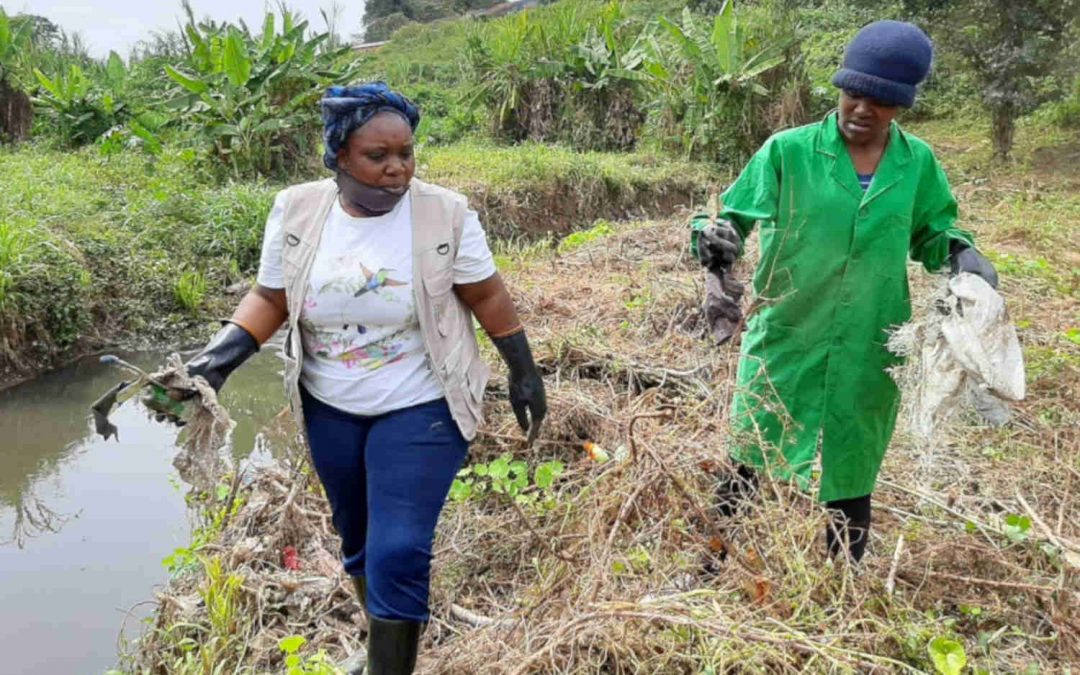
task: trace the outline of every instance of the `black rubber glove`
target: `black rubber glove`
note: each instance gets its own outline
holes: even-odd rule
[[[509,368],[509,397],[514,412],[521,429],[528,432],[527,444],[531,445],[537,436],[547,411],[544,383],[537,369],[524,331],[520,331],[509,336],[491,339]]]
[[[259,350],[258,342],[247,330],[235,323],[227,322],[223,326],[202,351],[185,365],[190,377],[203,376],[215,391],[219,391],[230,374],[245,361]]]
[[[718,220],[716,224],[711,224],[699,233],[698,250],[701,264],[708,269],[719,269],[728,270],[735,263],[743,239],[730,221]]]
[[[988,259],[964,241],[953,239],[950,243],[950,256],[951,274],[955,275],[961,272],[967,272],[978,276],[985,280],[992,288],[997,289],[999,280],[998,274]]]

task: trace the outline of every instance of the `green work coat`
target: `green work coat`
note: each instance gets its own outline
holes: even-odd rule
[[[731,221],[745,238],[760,223],[760,261],[753,276],[753,289],[761,308],[749,317],[743,338],[732,412],[734,438],[731,454],[735,461],[769,469],[771,475],[809,487],[816,450],[820,447],[822,468],[819,495],[822,502],[870,495],[894,429],[900,393],[885,369],[900,362],[885,347],[888,329],[908,321],[911,312],[907,274],[908,254],[933,273],[948,260],[950,238],[972,242],[970,234],[955,227],[958,208],[942,168],[928,146],[893,123],[888,144],[868,190],[863,191],[833,113],[820,123],[780,132],[768,140],[722,197],[721,217]],[[692,224],[692,245],[707,220],[698,217]]]

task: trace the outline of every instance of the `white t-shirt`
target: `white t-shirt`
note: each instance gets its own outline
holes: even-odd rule
[[[305,354],[301,376],[302,384],[312,396],[336,408],[359,415],[376,415],[435,400],[444,396],[443,388],[430,368],[413,298],[411,205],[407,196],[388,215],[366,218],[351,217],[336,200],[327,217],[299,321]],[[477,214],[468,209],[454,268],[455,284],[481,282],[496,273],[495,265]],[[267,221],[257,282],[267,288],[283,289],[282,233],[283,199],[279,193]]]

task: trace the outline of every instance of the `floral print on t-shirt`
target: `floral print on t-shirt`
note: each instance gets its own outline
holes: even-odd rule
[[[309,286],[300,323],[305,351],[311,355],[340,362],[347,368],[373,371],[402,360],[413,347],[418,324],[413,307],[410,283],[396,280],[394,269],[381,267],[373,269],[364,264],[355,250],[332,258],[328,267],[335,271],[316,288],[314,282]]]

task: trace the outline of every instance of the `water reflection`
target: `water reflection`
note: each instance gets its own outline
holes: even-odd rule
[[[0,628],[0,642],[21,645],[5,654],[4,673],[102,672],[114,664],[116,637],[126,608],[152,597],[153,586],[167,580],[160,560],[188,538],[183,490],[171,466],[177,429],[154,421],[136,400],[127,403],[111,417],[119,429],[119,438],[106,442],[94,435],[86,406],[122,377],[120,371],[91,359],[0,393],[0,543]],[[256,431],[284,406],[277,359],[268,348],[231,376],[221,399],[237,422],[233,437],[235,454],[244,456],[253,448]],[[139,353],[122,355],[142,368],[153,368],[164,360],[161,354]]]

